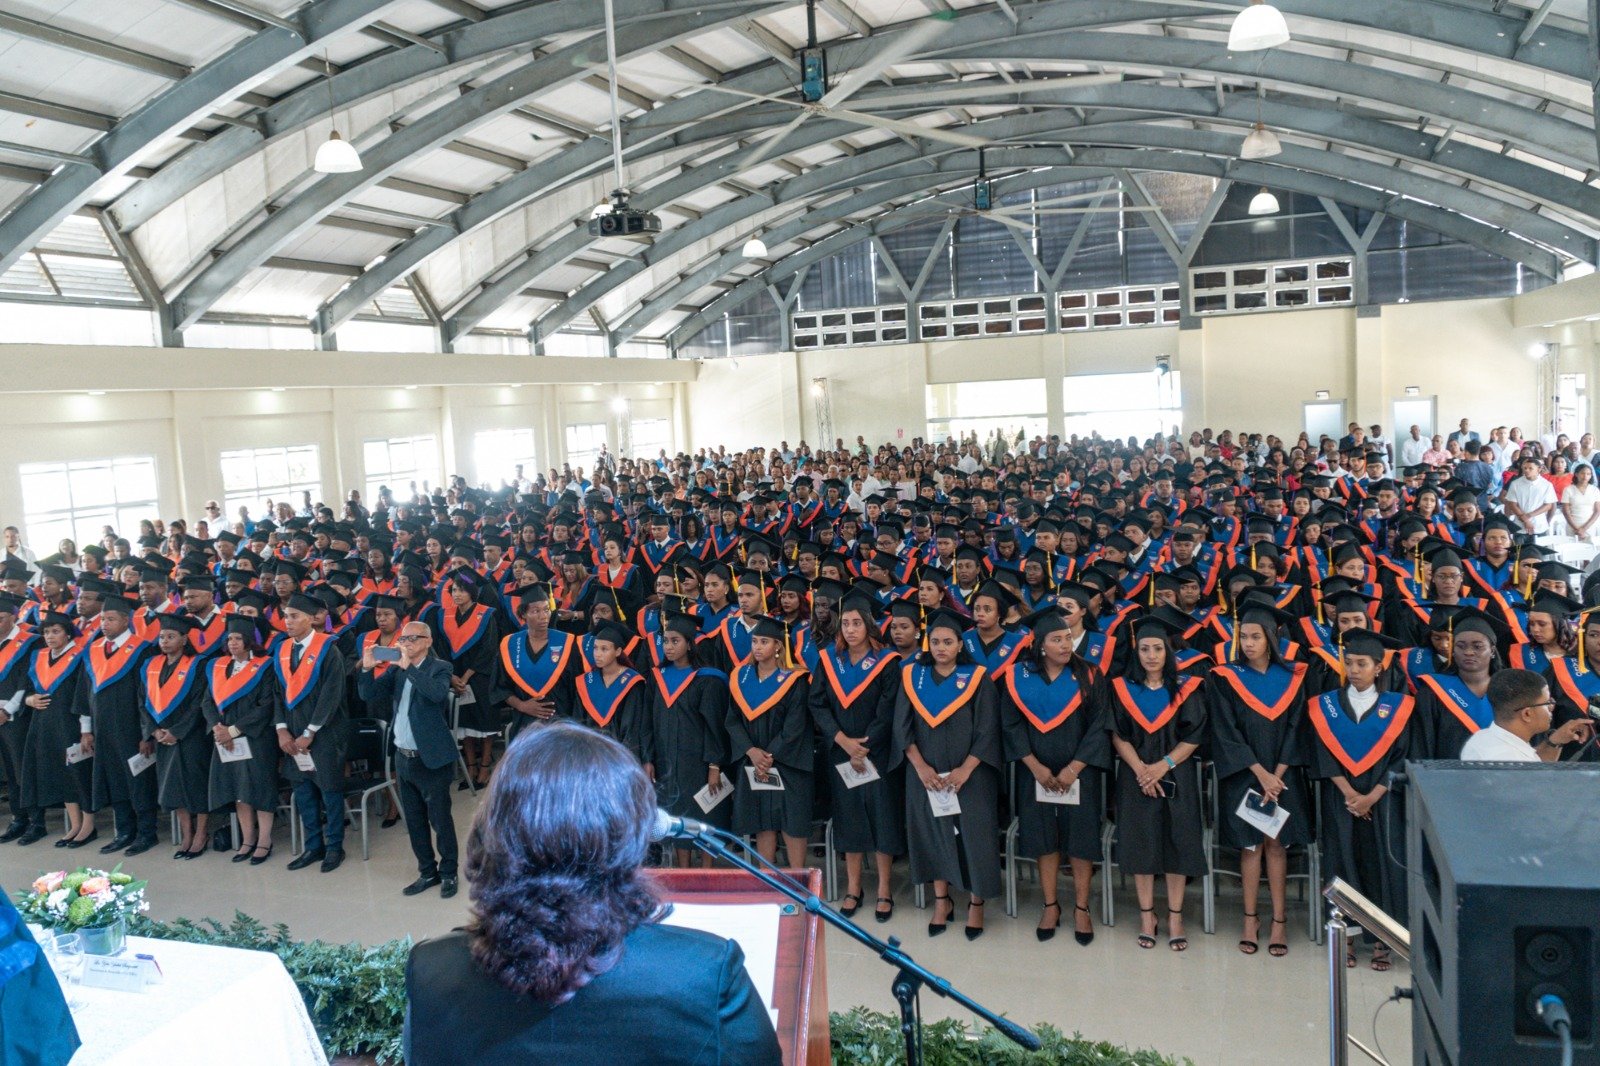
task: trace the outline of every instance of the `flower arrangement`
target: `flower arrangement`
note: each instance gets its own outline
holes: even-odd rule
[[[27,922],[63,932],[105,928],[148,909],[144,891],[147,883],[122,872],[120,864],[111,871],[85,867],[72,872],[58,871],[42,874],[28,889],[18,893],[15,900],[17,908]]]

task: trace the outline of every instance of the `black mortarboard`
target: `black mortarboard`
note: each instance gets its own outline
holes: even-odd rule
[[[157,619],[160,629],[171,630],[186,634],[200,627],[200,623],[192,616],[170,612],[158,614]]]
[[[304,593],[297,592],[290,595],[287,606],[302,613],[314,615],[325,611],[327,606],[321,601]]]
[[[215,588],[214,580],[209,573],[200,573],[187,575],[179,584],[184,591],[191,591],[214,592]]]
[[[764,637],[782,642],[787,639],[788,632],[783,623],[779,620],[767,615],[757,615],[751,630],[752,637]]]
[[[595,640],[605,640],[620,649],[625,648],[633,637],[628,628],[619,622],[608,620],[597,622],[592,631]]]
[[[927,621],[927,628],[929,632],[936,628],[943,628],[954,631],[959,635],[965,632],[968,627],[968,621],[961,615],[954,611],[947,608],[940,608],[930,614]]]

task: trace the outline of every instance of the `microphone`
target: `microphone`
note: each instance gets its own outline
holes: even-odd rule
[[[690,839],[714,833],[714,829],[705,823],[689,818],[675,816],[661,808],[657,808],[650,830],[650,840],[653,842],[665,839]]]

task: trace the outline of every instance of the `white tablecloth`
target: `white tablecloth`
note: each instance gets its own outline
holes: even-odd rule
[[[73,990],[81,1005],[72,1012],[83,1044],[72,1063],[99,1066],[173,1066],[178,1063],[209,1063],[241,1066],[326,1066],[327,1059],[298,991],[281,961],[271,953],[129,937],[127,951],[155,955],[165,979],[140,994],[85,987]]]

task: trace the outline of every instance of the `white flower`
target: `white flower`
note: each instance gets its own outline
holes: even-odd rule
[[[64,907],[70,894],[69,890],[62,888],[51,893],[47,898],[47,905],[53,909],[60,909]]]

